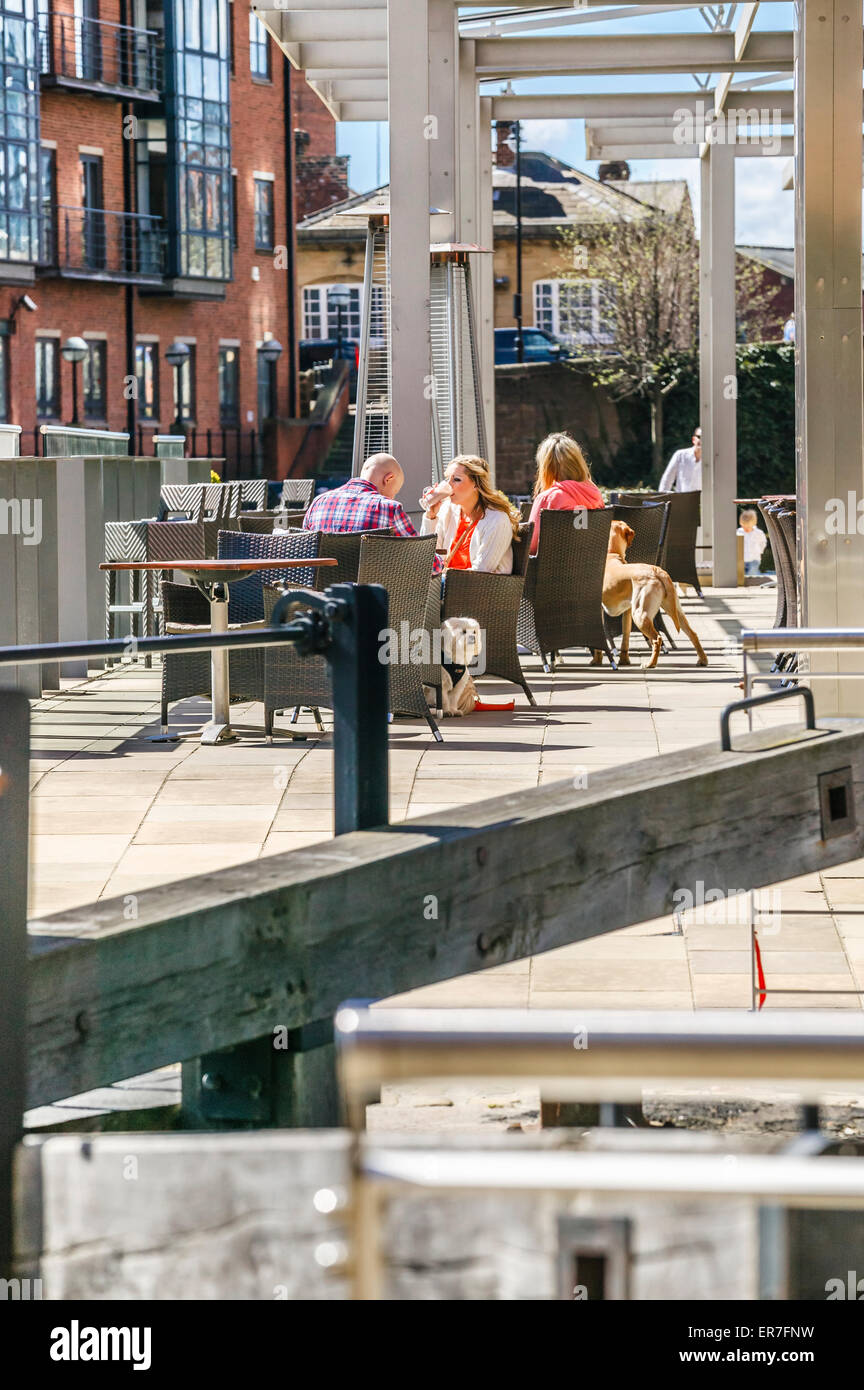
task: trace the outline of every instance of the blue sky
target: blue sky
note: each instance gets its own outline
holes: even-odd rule
[[[781,187],[789,164],[786,158],[755,157],[736,160],[736,240],[740,243],[791,247],[793,243],[793,194]],[[340,123],[337,127],[337,150],[351,156],[349,177],[352,189],[363,192],[388,179],[388,127],[374,123]],[[684,73],[670,76],[555,78],[541,78],[513,84],[517,92],[697,90],[693,78]],[[524,121],[523,128],[525,147],[546,151],[588,173],[596,174],[597,164],[585,159],[584,121]],[[707,32],[707,27],[696,10],[640,17],[634,21],[599,21],[579,27],[578,34],[633,32],[652,33]],[[631,175],[634,179],[687,178],[698,221],[698,161],[674,160],[632,160]],[[791,4],[773,3],[760,6],[754,27],[758,30],[780,30],[794,27],[794,9]],[[770,91],[792,87],[790,79],[760,90],[759,106],[770,106]],[[485,90],[490,94],[501,89],[500,84],[489,84]],[[558,31],[546,28],[544,35],[551,37]]]

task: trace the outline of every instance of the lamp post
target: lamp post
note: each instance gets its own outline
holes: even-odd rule
[[[165,356],[168,363],[175,371],[174,393],[175,397],[175,419],[172,425],[172,432],[176,434],[185,433],[184,425],[181,416],[182,407],[180,374],[184,363],[188,361],[190,356],[190,347],[176,339],[166,351]]]
[[[341,360],[342,354],[343,332],[343,311],[349,307],[351,300],[351,292],[346,286],[339,286],[330,291],[328,301],[330,305],[335,305],[337,310],[337,360]]]
[[[516,227],[516,291],[514,295],[514,317],[516,324],[516,350],[518,363],[524,362],[523,313],[522,203],[521,131],[521,122],[515,121],[513,132],[515,153],[516,195],[515,207]]]
[[[61,350],[63,358],[72,364],[72,397],[73,405],[72,426],[80,426],[78,394],[78,364],[84,360],[88,351],[88,344],[84,339],[78,336],[73,336],[66,340]]]

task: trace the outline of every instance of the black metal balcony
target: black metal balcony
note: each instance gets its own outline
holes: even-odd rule
[[[57,206],[50,221],[43,221],[41,275],[58,274],[64,277],[159,285],[164,275],[167,257],[167,237],[161,217],[91,208]]]
[[[128,99],[157,101],[161,98],[163,70],[163,39],[158,32],[52,11],[40,15],[40,52],[42,84],[62,86]]]

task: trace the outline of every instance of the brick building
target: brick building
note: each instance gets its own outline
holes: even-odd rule
[[[249,449],[249,434],[296,413],[296,338],[293,228],[298,208],[322,207],[348,191],[345,161],[336,157],[334,119],[265,33],[245,0],[56,0],[1,0],[4,75],[6,183],[0,183],[0,320],[0,418],[23,426],[22,450],[30,453],[39,423],[73,419],[73,370],[77,371],[80,424],[135,432],[136,446],[151,452],[150,436],[181,420],[201,453],[212,430],[212,453],[220,453],[223,427],[230,432],[228,449]],[[87,355],[78,369],[62,358],[61,345],[72,335],[87,341]],[[178,339],[190,349],[182,368],[170,367],[165,352]],[[274,338],[284,347],[275,365],[260,350]]]

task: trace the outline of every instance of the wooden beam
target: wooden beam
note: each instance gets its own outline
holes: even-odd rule
[[[856,858],[864,852],[864,815],[841,837],[823,840],[818,776],[849,766],[859,804],[864,807],[864,732],[827,732],[821,736],[762,751],[722,753],[714,744],[634,765],[622,779],[619,769],[593,775],[585,791],[566,781],[233,867],[212,875],[154,888],[138,895],[136,923],[125,920],[123,898],[101,902],[35,923],[29,974],[30,1107],[252,1039],[331,1018],[340,1002],[349,997],[377,998],[542,952],[671,912],[675,890],[702,884],[730,892],[757,887]]]

